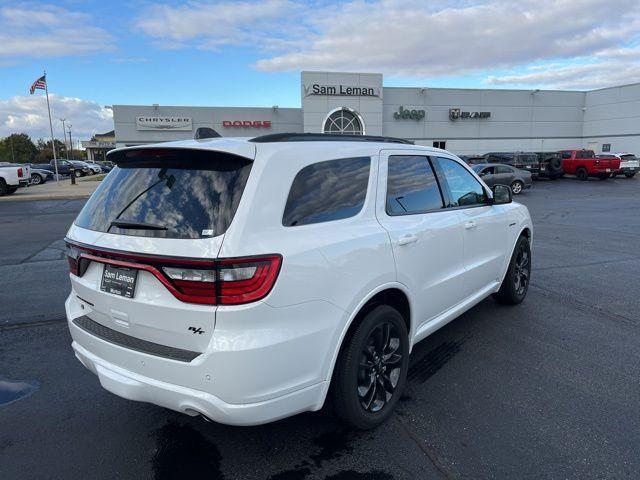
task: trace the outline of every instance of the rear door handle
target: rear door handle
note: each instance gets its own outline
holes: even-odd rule
[[[475,221],[469,221],[465,223],[465,229],[473,229],[477,227],[477,225]]]
[[[416,235],[412,234],[408,234],[398,239],[398,244],[401,246],[416,242],[418,238]]]

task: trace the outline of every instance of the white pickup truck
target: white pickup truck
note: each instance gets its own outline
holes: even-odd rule
[[[0,162],[0,196],[8,195],[14,193],[19,188],[24,187],[29,185],[31,173],[29,166],[12,164],[7,162]]]

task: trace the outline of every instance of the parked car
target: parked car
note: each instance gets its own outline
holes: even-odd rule
[[[483,155],[484,160],[480,163],[500,163],[510,165],[520,169],[530,171],[534,177],[540,174],[540,164],[537,154],[529,152],[491,152]]]
[[[20,188],[28,186],[30,181],[30,167],[22,165],[9,163],[10,162],[0,162],[0,196],[9,195],[15,193],[19,187]]]
[[[634,154],[628,153],[617,153],[613,154],[602,154],[597,157],[602,158],[616,158],[620,160],[620,167],[611,174],[612,178],[620,174],[624,175],[628,178],[633,178],[640,169],[640,163],[638,159]]]
[[[72,161],[65,159],[57,159],[57,170],[58,174],[63,175],[71,175],[72,168],[76,177],[81,177],[89,174],[91,170],[90,170],[88,166],[80,164],[83,162]],[[55,163],[53,159],[47,164],[31,164],[34,168],[45,169],[51,169],[55,174]]]
[[[509,165],[499,164],[474,164],[472,168],[488,186],[492,187],[496,185],[505,185],[510,187],[513,194],[517,195],[521,193],[532,186],[532,176],[530,172],[518,169]]]
[[[43,184],[54,177],[54,173],[52,171],[43,169],[31,168],[31,184],[34,185]]]
[[[82,364],[99,377],[102,387],[124,398],[155,403],[171,409],[229,424],[254,425],[321,408],[329,394],[340,418],[359,428],[372,428],[390,417],[405,385],[411,347],[489,295],[506,304],[519,304],[526,296],[530,275],[532,224],[527,208],[511,201],[511,190],[501,184],[490,189],[466,164],[446,151],[381,137],[298,134],[276,134],[250,139],[225,138],[164,143],[111,150],[107,157],[117,165],[117,175],[108,175],[85,205],[66,236],[72,290],[65,305],[75,353]]]
[[[462,155],[458,157],[463,160],[466,164],[471,165],[481,163],[486,163],[485,159],[483,156],[477,155]]]
[[[562,158],[560,152],[534,152],[538,156],[539,170],[538,176],[554,180],[561,177],[565,174],[564,173],[562,165]]]
[[[92,175],[94,174],[98,174],[102,173],[102,169],[101,166],[93,162],[82,161],[78,162],[80,163],[87,166],[90,170],[90,174]]]
[[[597,157],[592,150],[578,149],[572,150],[563,150],[560,152],[562,156],[563,171],[567,174],[574,175],[580,180],[586,180],[590,177],[596,177],[605,180],[620,167],[620,160],[617,158],[609,158]]]
[[[95,163],[99,165],[102,168],[103,172],[107,173],[111,171],[113,168],[114,167],[113,162],[107,161],[96,161]]]

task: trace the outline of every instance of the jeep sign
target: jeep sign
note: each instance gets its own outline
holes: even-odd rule
[[[418,110],[414,109],[410,110],[405,108],[401,105],[398,110],[398,111],[394,112],[393,116],[395,120],[404,119],[411,119],[419,121],[425,118],[425,110],[421,109]]]

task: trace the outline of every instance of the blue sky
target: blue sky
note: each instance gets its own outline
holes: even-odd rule
[[[523,0],[516,2],[501,0],[442,0],[300,1],[296,0],[153,2],[96,1],[18,2],[0,0],[0,137],[14,131],[24,131],[37,138],[47,133],[40,95],[28,96],[29,85],[40,75],[43,67],[47,70],[55,117],[71,117],[84,137],[112,126],[108,104],[131,104],[266,106],[299,107],[299,71],[303,70],[368,71],[384,73],[386,86],[587,89],[640,81],[640,3],[636,0]]]

